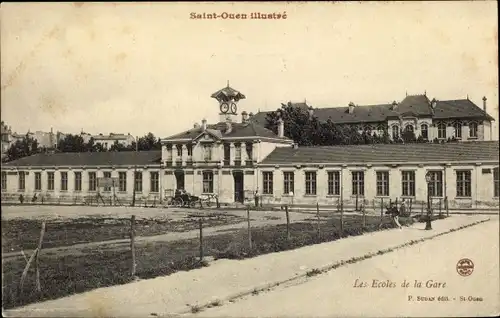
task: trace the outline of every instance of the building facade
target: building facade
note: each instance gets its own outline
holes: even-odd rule
[[[298,204],[311,205],[336,205],[341,202],[348,207],[361,200],[368,203],[406,198],[425,203],[428,195],[433,199],[447,199],[451,208],[470,208],[499,207],[499,141],[474,140],[441,144],[428,143],[359,145],[322,147],[298,147],[284,135],[284,122],[279,121],[277,134],[265,128],[261,121],[250,113],[238,112],[239,103],[246,95],[228,86],[212,94],[219,109],[219,121],[210,125],[204,119],[189,129],[161,140],[162,151],[62,153],[42,153],[3,164],[1,174],[2,201],[17,201],[21,194],[28,200],[36,195],[50,202],[80,203],[98,195],[106,202],[130,203],[135,194],[136,201],[160,202],[167,195],[172,195],[176,189],[183,189],[194,195],[213,194],[218,196],[219,202],[228,204],[253,202],[256,193],[260,196],[264,205]],[[393,122],[398,125],[413,124],[415,129],[425,121],[432,125],[438,117],[414,117],[407,122],[403,115]],[[112,185],[98,182],[104,179],[113,180]],[[435,104],[433,113],[441,113],[440,109]],[[468,112],[459,118],[471,118]],[[432,181],[426,184],[427,173]],[[382,115],[388,124],[393,123]]]
[[[130,133],[126,134],[121,134],[111,133],[108,135],[99,134],[90,136],[87,134],[82,133],[81,135],[85,142],[88,142],[92,137],[95,144],[101,143],[105,149],[110,149],[113,144],[118,143],[126,147],[130,146],[135,140],[134,136],[130,135]]]
[[[425,95],[408,95],[400,102],[395,101],[387,104],[360,106],[351,102],[348,106],[328,108],[314,108],[306,103],[288,103],[296,107],[307,109],[312,116],[316,116],[319,120],[324,121],[330,120],[334,123],[340,125],[347,125],[357,127],[360,133],[364,131],[381,136],[386,131],[392,140],[399,139],[405,131],[412,131],[417,139],[420,135],[424,140],[434,141],[435,139],[442,141],[453,139],[464,141],[491,140],[493,135],[492,124],[493,118],[486,112],[487,98],[483,97],[483,105],[482,109],[472,102],[469,98],[453,100],[431,100]],[[267,112],[260,112],[255,115],[255,120],[265,125]]]

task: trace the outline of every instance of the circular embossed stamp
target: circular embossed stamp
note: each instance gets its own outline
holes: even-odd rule
[[[470,259],[464,258],[459,260],[456,266],[456,269],[459,275],[463,276],[467,276],[471,275],[474,269],[474,264]]]

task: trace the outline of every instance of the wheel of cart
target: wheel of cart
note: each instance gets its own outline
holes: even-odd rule
[[[174,206],[174,201],[173,190],[166,189],[164,192],[163,207],[168,208]]]
[[[180,208],[184,206],[184,200],[182,198],[178,197],[176,198],[174,198],[173,202],[173,206],[178,207]]]

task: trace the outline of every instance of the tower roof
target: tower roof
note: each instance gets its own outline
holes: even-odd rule
[[[212,94],[211,97],[216,99],[219,100],[229,100],[231,99],[238,100],[247,98],[240,92],[230,87],[228,82],[227,88],[225,87]]]

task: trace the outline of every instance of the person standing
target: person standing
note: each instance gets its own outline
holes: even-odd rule
[[[394,204],[395,203],[391,203],[387,213],[390,214],[390,215],[393,220],[393,221],[399,229],[402,229],[402,227],[400,223],[399,222],[399,212],[397,208]]]
[[[405,199],[402,199],[402,200],[399,211],[401,216],[404,216],[402,217],[406,216],[406,212]]]

